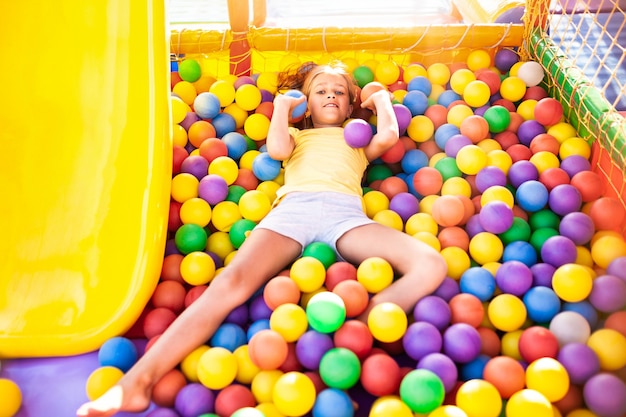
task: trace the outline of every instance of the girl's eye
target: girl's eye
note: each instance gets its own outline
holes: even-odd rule
[[[344,92],[342,91],[336,91],[335,94],[338,95],[344,95]]]

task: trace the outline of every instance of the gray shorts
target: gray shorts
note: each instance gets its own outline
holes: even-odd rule
[[[348,231],[359,226],[376,223],[365,214],[361,197],[334,192],[293,192],[286,195],[260,222],[256,227],[268,229],[295,240],[300,243],[303,249],[312,242],[323,242],[329,245],[337,252],[336,241]]]

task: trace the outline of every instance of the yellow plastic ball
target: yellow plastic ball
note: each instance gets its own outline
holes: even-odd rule
[[[295,281],[301,292],[307,293],[315,291],[323,286],[326,276],[326,271],[323,263],[317,258],[310,256],[304,256],[294,261],[290,269],[290,278]]]
[[[198,365],[200,361],[200,357],[209,349],[209,346],[203,344],[195,349],[184,358],[181,362],[180,367],[181,371],[188,381],[193,382],[199,382],[198,375]]]
[[[466,60],[466,64],[470,70],[475,71],[482,69],[486,69],[490,67],[492,63],[492,59],[490,54],[485,50],[481,49],[477,49],[470,52]]]
[[[537,100],[532,99],[528,99],[521,102],[517,107],[516,112],[522,116],[523,120],[534,120],[534,113],[535,107],[537,103]]]
[[[521,328],[525,322],[527,317],[527,310],[522,300],[514,295],[510,294],[498,294],[490,302],[487,309],[487,313],[489,320],[496,329],[507,332],[512,332]]]
[[[437,236],[429,232],[424,231],[420,231],[412,235],[413,237],[422,242],[425,243],[434,249],[439,252],[441,249],[441,243],[437,237]]]
[[[383,210],[389,209],[390,201],[388,197],[382,192],[377,190],[373,190],[364,194],[363,198],[365,207],[365,212],[369,218],[373,218],[375,214]]]
[[[462,95],[465,102],[470,106],[476,108],[486,105],[489,102],[491,95],[490,87],[483,81],[479,80],[475,80],[468,83],[463,90]]]
[[[552,286],[557,296],[566,302],[578,302],[584,300],[590,293],[593,286],[593,278],[588,269],[582,265],[572,263],[568,263],[560,266],[554,271],[552,279]]]
[[[396,212],[389,209],[378,211],[372,218],[373,220],[381,224],[396,230],[402,231],[404,226],[403,221],[400,215]]]
[[[500,88],[500,93],[503,98],[512,102],[516,102],[522,99],[526,93],[526,83],[520,78],[516,76],[510,76],[502,80]]]
[[[260,91],[258,87],[252,84],[242,84],[236,89],[235,96],[235,102],[243,109],[247,111],[251,111],[256,109],[262,100],[262,96]]]
[[[613,260],[626,255],[626,241],[620,236],[608,236],[608,235],[595,240],[591,247],[591,256],[595,263],[602,268],[606,269]]]
[[[273,370],[262,370],[256,374],[251,382],[250,389],[257,403],[268,403],[272,401],[272,394],[275,383],[284,373],[284,372],[278,369]]]
[[[369,417],[415,417],[409,406],[398,397],[389,395],[381,397],[375,400],[372,405],[369,412]]]
[[[228,232],[218,231],[211,233],[208,237],[206,250],[211,252],[215,254],[226,262],[226,260],[231,253],[235,252],[235,249],[230,239]]]
[[[276,194],[281,185],[274,180],[267,180],[259,183],[256,189],[264,193],[269,199],[272,203],[276,198]]]
[[[199,180],[191,174],[187,173],[179,173],[172,178],[171,185],[171,195],[172,199],[180,203],[183,203],[190,199],[198,196],[198,192]]]
[[[458,389],[456,396],[456,405],[464,411],[468,417],[498,417],[502,409],[502,398],[497,388],[491,383],[487,381],[479,379],[472,379],[463,383]]]
[[[468,117],[474,115],[473,111],[471,107],[465,104],[458,104],[453,106],[448,110],[447,117],[447,122],[456,126],[460,127],[463,121]]]
[[[189,284],[195,286],[207,284],[215,277],[215,263],[212,257],[207,253],[198,251],[194,251],[184,256],[180,265],[180,272],[184,281]]]
[[[194,84],[184,80],[176,83],[172,89],[172,92],[175,94],[188,105],[192,105],[197,95],[197,92]]]
[[[430,214],[432,217],[432,208],[435,201],[441,196],[437,195],[432,194],[434,195],[429,195],[424,197],[420,200],[419,207],[420,212]]]
[[[183,127],[178,124],[173,124],[172,129],[172,133],[173,145],[176,146],[185,147],[188,142],[188,136],[187,132]]]
[[[369,293],[377,293],[388,287],[393,282],[394,276],[394,272],[390,263],[384,259],[379,257],[370,257],[360,263],[357,268],[357,281],[360,282]]]
[[[433,137],[434,131],[434,125],[431,119],[426,116],[422,115],[413,116],[407,128],[407,134],[414,142],[421,143],[426,141]]]
[[[494,185],[484,190],[480,198],[480,203],[482,207],[491,202],[495,201],[499,201],[504,202],[507,206],[511,208],[514,206],[515,200],[513,193],[505,186]]]
[[[305,415],[312,409],[316,398],[316,389],[311,379],[305,374],[300,372],[292,371],[284,374],[275,383],[272,396],[273,402],[278,410],[280,412],[287,416],[292,416],[296,417]]]
[[[229,185],[233,184],[237,178],[239,173],[239,169],[236,162],[231,158],[227,156],[218,156],[209,164],[208,171],[209,174],[215,174],[221,176],[226,182]]]
[[[235,125],[236,129],[242,129],[248,117],[248,112],[241,107],[235,102],[234,102],[224,108],[222,112],[231,115],[235,121]]]
[[[469,417],[467,413],[460,408],[454,405],[444,405],[437,408],[427,415],[430,417]]]
[[[391,60],[382,61],[377,65],[374,73],[375,75],[375,80],[376,80],[385,85],[390,85],[394,83],[399,79],[400,75],[400,68],[395,62]]]
[[[497,262],[502,256],[504,249],[504,245],[497,235],[487,232],[479,232],[470,239],[469,248],[469,253],[472,259],[481,265],[492,262]]]
[[[522,360],[522,358],[519,349],[519,341],[523,332],[523,329],[519,329],[514,331],[508,332],[503,335],[501,339],[501,351],[502,355],[508,356],[517,360]]]
[[[526,370],[526,387],[537,391],[544,395],[550,402],[555,402],[561,400],[568,392],[570,385],[569,376],[564,366],[554,358],[548,357],[542,357],[529,364]]]
[[[178,124],[182,122],[191,110],[190,106],[181,99],[173,95],[170,100],[172,122]]]
[[[92,401],[101,396],[118,382],[124,374],[119,368],[112,366],[103,366],[94,370],[88,377],[85,388],[88,399]]]
[[[431,214],[427,213],[420,212],[413,215],[406,221],[405,228],[406,233],[410,235],[414,235],[419,232],[427,232],[432,235],[436,236],[439,230],[439,226],[433,218]]]
[[[397,304],[390,302],[383,302],[373,307],[368,316],[367,321],[368,328],[375,339],[384,343],[390,343],[400,340],[406,332],[408,324],[408,319],[406,314]]]
[[[235,89],[233,84],[223,79],[221,79],[214,82],[209,89],[209,93],[210,92],[214,94],[218,97],[220,103],[220,107],[225,107],[229,105],[234,102],[235,96]]]
[[[494,166],[502,170],[506,174],[508,174],[509,170],[513,163],[512,157],[505,151],[501,149],[496,149],[488,151],[487,156],[488,161],[487,164],[489,166]]]
[[[235,349],[233,353],[237,362],[237,373],[235,379],[238,382],[247,385],[251,383],[256,375],[261,369],[257,366],[253,362],[250,357],[248,349],[248,345],[242,345]]]
[[[12,417],[16,415],[22,404],[22,394],[20,388],[14,381],[4,378],[0,378],[0,397],[3,401],[0,401],[0,417]]]
[[[214,206],[212,212],[212,224],[218,231],[228,232],[235,222],[243,218],[238,204],[229,200],[224,200]]]
[[[264,417],[285,417],[285,415],[280,412],[274,403],[270,402],[265,402],[267,403],[261,403],[257,404],[255,408],[260,411],[262,412]]]
[[[448,66],[442,63],[434,63],[427,67],[427,76],[431,83],[441,85],[446,85],[450,79],[451,72]]]
[[[308,327],[307,317],[304,308],[297,304],[291,303],[285,303],[276,307],[270,317],[270,328],[280,334],[288,342],[295,342],[305,333]]]
[[[466,175],[475,175],[487,165],[488,159],[485,151],[476,145],[467,145],[458,150],[456,157],[457,167]]]
[[[523,389],[513,394],[508,401],[505,408],[507,417],[553,417],[552,405],[547,398],[536,390],[528,389]]]
[[[204,227],[208,225],[211,219],[212,211],[210,204],[205,200],[198,197],[187,199],[181,206],[179,212],[181,221],[185,224],[195,224]]]
[[[466,251],[461,248],[454,246],[450,246],[441,250],[441,254],[446,262],[448,267],[448,276],[456,280],[459,280],[463,274],[471,265],[471,261]]]
[[[247,136],[256,141],[266,140],[270,124],[270,119],[265,115],[261,113],[254,113],[247,117],[244,123],[244,130]]]
[[[560,165],[560,161],[557,155],[549,151],[539,151],[531,156],[529,160],[537,169],[540,174],[548,169],[553,168],[558,168]]]
[[[243,218],[257,222],[264,218],[269,212],[271,208],[271,202],[269,197],[261,191],[257,190],[249,190],[242,195],[239,201],[239,209]]]
[[[610,328],[602,328],[593,332],[587,340],[587,344],[597,355],[599,359],[601,369],[607,371],[616,371],[626,366],[626,337],[618,331]]]
[[[573,137],[577,137],[578,133],[574,126],[567,122],[560,122],[551,126],[547,129],[547,133],[556,138],[559,143],[563,143],[566,140]]]
[[[456,94],[462,95],[467,85],[471,82],[476,80],[476,76],[472,70],[466,68],[462,68],[453,72],[450,77],[450,87]]]
[[[562,160],[570,156],[575,155],[581,156],[585,158],[585,159],[589,159],[591,155],[591,147],[587,141],[579,137],[572,137],[567,139],[562,142],[559,148],[559,156]]]
[[[253,162],[256,157],[261,153],[259,150],[249,150],[247,151],[240,157],[239,162],[239,167],[243,169],[245,169],[252,170]]]
[[[407,85],[414,77],[420,76],[427,77],[428,75],[426,68],[420,64],[410,64],[404,68],[403,75],[403,80]]]
[[[206,387],[213,390],[219,390],[224,388],[229,385],[234,381],[237,374],[237,361],[233,353],[222,347],[210,347],[200,358],[198,366],[198,377],[200,382]]]
[[[482,149],[488,154],[492,152],[493,151],[502,151],[502,147],[501,146],[495,139],[490,138],[486,138],[481,140],[476,144],[476,145],[480,147]]]

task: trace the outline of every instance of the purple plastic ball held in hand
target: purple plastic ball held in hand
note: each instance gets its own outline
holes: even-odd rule
[[[359,148],[367,146],[373,137],[373,132],[371,127],[368,122],[362,119],[354,119],[345,124],[344,131],[344,139],[348,145],[354,148]]]

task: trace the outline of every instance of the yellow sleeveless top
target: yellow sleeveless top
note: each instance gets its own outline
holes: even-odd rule
[[[362,148],[351,148],[344,140],[342,127],[319,128],[300,130],[290,126],[289,130],[295,141],[295,148],[290,157],[283,162],[284,170],[284,184],[277,192],[278,199],[289,192],[298,191],[312,192],[321,191],[334,191],[358,196],[362,196],[362,177],[369,163]]]

